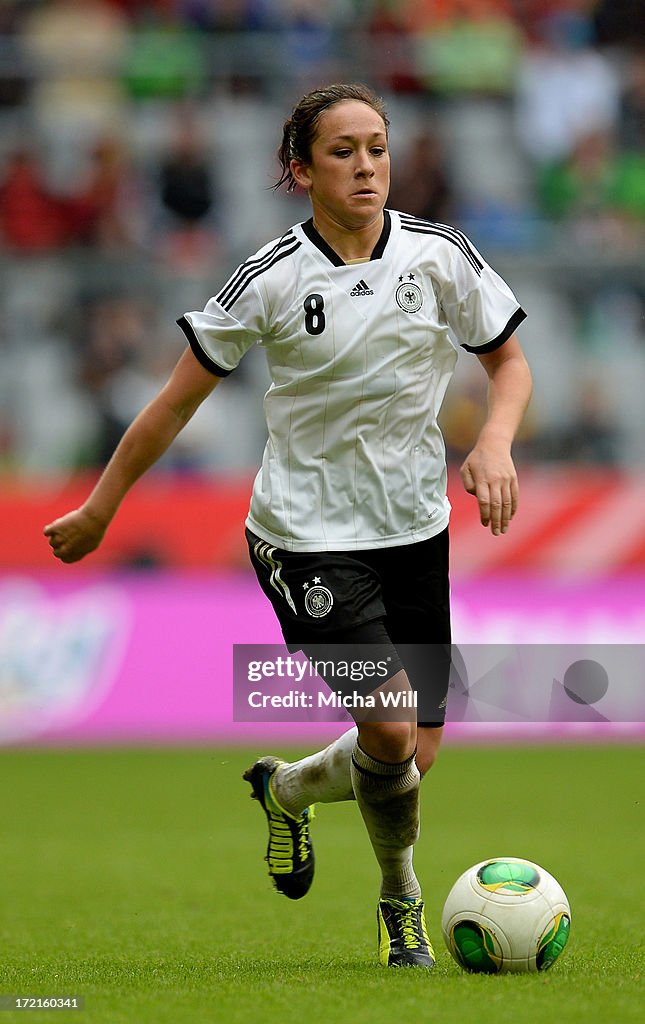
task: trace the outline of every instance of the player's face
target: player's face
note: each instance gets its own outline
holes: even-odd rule
[[[292,161],[291,167],[298,184],[308,191],[313,206],[314,218],[322,222],[331,221],[335,226],[355,230],[368,225],[380,218],[389,192],[390,176],[390,162],[385,125],[379,114],[369,105],[357,100],[342,100],[320,115],[316,136],[312,145],[310,164]]]

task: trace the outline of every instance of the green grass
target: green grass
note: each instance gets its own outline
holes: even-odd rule
[[[423,826],[415,857],[439,962],[434,972],[383,970],[375,960],[376,867],[355,804],[320,807],[313,827],[318,863],[316,883],[304,902],[291,903],[272,892],[263,861],[266,824],[239,776],[254,754],[227,750],[6,751],[0,754],[0,994],[84,996],[84,1012],[29,1012],[28,1020],[76,1021],[80,1024],[200,1024],[211,1021],[233,1024],[308,1024],[311,1020],[377,1024],[402,1021],[470,1022],[624,1022],[642,1020],[643,862],[642,747],[584,747],[468,748],[447,746],[422,789]],[[442,903],[455,877],[471,863],[498,853],[530,857],[555,873],[570,897],[573,921],[571,940],[560,961],[545,975],[488,977],[464,975],[444,950],[439,924]],[[0,1024],[25,1019],[25,1013],[1,1012]]]

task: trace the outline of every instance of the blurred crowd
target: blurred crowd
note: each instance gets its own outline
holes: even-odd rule
[[[511,284],[530,314],[521,334],[536,378],[536,394],[519,447],[526,457],[620,465],[643,464],[645,326],[645,7],[640,0],[86,0],[0,0],[0,251],[3,315],[0,330],[0,470],[31,473],[103,465],[130,419],[162,383],[184,343],[173,321],[187,309],[201,308],[239,261],[293,222],[309,216],[305,198],[272,193],[281,124],[303,91],[330,80],[365,80],[383,94],[392,117],[393,182],[389,206],[460,226]],[[245,471],[257,462],[263,442],[261,394],[267,382],[263,360],[254,351],[196,417],[163,463],[180,471]],[[485,385],[475,359],[462,359],[442,419],[451,456],[459,460],[474,438]]]

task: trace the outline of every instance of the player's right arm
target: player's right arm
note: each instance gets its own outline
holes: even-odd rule
[[[138,415],[124,434],[96,486],[84,504],[46,526],[44,531],[55,556],[65,563],[78,561],[98,547],[122,500],[136,480],[158,460],[221,379],[201,365],[188,347],[178,361],[170,378],[158,394]]]

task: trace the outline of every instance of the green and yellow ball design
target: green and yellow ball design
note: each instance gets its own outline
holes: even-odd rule
[[[477,872],[477,878],[481,886],[488,891],[520,895],[524,895],[533,891],[538,887],[540,876],[538,870],[530,863],[497,859],[483,864]]]
[[[456,880],[445,902],[442,917],[442,930],[447,947],[457,963],[468,972],[490,974],[539,972],[550,968],[562,954],[569,937],[571,915],[567,897],[557,880],[543,868],[531,861],[516,857],[496,857],[473,865]]]

